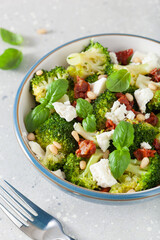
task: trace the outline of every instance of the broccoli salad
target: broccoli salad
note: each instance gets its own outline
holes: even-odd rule
[[[38,70],[30,81],[31,93],[34,97],[36,106],[26,115],[24,120],[26,128],[28,132],[28,142],[31,149],[41,163],[47,168],[59,177],[79,186],[89,189],[103,192],[116,193],[130,193],[149,189],[160,185],[160,59],[156,54],[139,52],[132,49],[123,50],[118,52],[111,52],[104,46],[97,42],[92,41],[79,53],[71,53],[66,60],[68,67],[57,66],[53,69],[49,71],[45,70]]]

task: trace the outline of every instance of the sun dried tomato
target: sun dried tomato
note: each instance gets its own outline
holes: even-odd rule
[[[137,149],[137,150],[133,152],[134,156],[138,159],[136,160],[141,160],[145,157],[154,157],[154,156],[156,152],[156,150],[144,149]]]
[[[127,111],[131,110],[134,104],[134,101],[132,101],[130,102],[127,98],[125,94],[121,93],[116,93],[116,98],[117,96],[118,100],[120,103],[125,105],[127,110],[129,110]]]
[[[116,128],[116,124],[114,124],[112,120],[108,119],[106,122],[106,126],[107,130],[112,130]]]
[[[156,126],[158,122],[158,118],[152,111],[149,118],[145,120],[146,122],[152,124],[150,125]]]
[[[133,54],[133,49],[129,49],[127,50],[116,52],[117,59],[119,63],[119,64],[123,65],[127,65],[129,63],[130,59]]]
[[[78,76],[77,77],[77,82],[74,87],[74,96],[76,99],[81,98],[85,99],[87,96],[87,91],[90,91],[90,86],[88,82],[87,82],[83,79]]]
[[[158,139],[154,139],[154,140],[153,144],[158,154],[160,155],[160,141],[159,143]]]
[[[96,146],[93,141],[88,140],[85,140],[81,141],[78,143],[79,147],[80,148],[76,150],[76,153],[78,157],[84,157],[88,158],[93,154],[94,154],[96,150]]]
[[[104,192],[109,192],[111,188],[109,187],[105,187],[107,188],[101,188],[101,190],[99,191]]]
[[[160,68],[158,69],[156,68],[152,70],[149,75],[150,76],[152,81],[156,82],[160,82]]]

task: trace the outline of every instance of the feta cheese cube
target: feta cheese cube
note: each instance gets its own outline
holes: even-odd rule
[[[118,182],[116,180],[113,176],[109,167],[109,160],[107,159],[101,159],[100,161],[96,163],[91,165],[90,168],[91,173],[93,177],[93,181],[94,179],[97,183],[97,185],[103,187],[103,188],[110,187]]]
[[[106,90],[106,80],[108,80],[104,77],[102,77],[102,78],[93,83],[90,84],[91,91],[97,95],[95,96],[98,96]]]
[[[75,107],[74,107],[69,104],[67,104],[59,102],[54,102],[56,103],[53,103],[54,108],[56,112],[60,115],[60,117],[65,119],[68,122],[72,121],[73,119],[77,117],[77,115]]]
[[[135,97],[141,112],[144,113],[145,113],[146,109],[146,104],[152,99],[154,94],[153,93],[150,89],[151,88],[144,88],[142,89],[137,89],[134,93],[134,95]]]
[[[111,59],[111,63],[116,64],[118,64],[117,56],[116,56],[115,52],[109,52],[110,57]]]
[[[63,179],[65,179],[65,173],[60,170],[62,169],[59,169],[55,171],[52,171],[55,175]]]
[[[107,150],[110,145],[110,141],[112,138],[114,131],[115,130],[112,130],[108,132],[104,132],[100,134],[97,134],[96,136],[99,147],[103,150],[101,151],[105,152]]]
[[[148,149],[152,149],[152,148],[148,142],[143,142],[140,144],[141,148]]]

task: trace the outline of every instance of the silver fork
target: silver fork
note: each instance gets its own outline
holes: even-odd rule
[[[4,184],[5,186],[3,188],[3,184],[0,184],[0,187],[3,193],[2,195],[0,192],[0,198],[6,203],[4,204],[0,203],[0,207],[20,230],[22,231],[32,239],[37,240],[42,240],[46,239],[55,240],[74,240],[74,239],[65,234],[62,228],[62,226],[60,222],[55,218],[46,212],[36,205],[16,189],[10,184],[6,181],[4,179]],[[10,190],[12,191],[8,191],[7,188]]]

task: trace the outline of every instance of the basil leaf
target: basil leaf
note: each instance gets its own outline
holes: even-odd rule
[[[40,105],[39,105],[29,112],[25,118],[25,120],[24,120],[26,128],[28,132],[32,132],[36,130],[39,126],[41,124],[47,120],[49,116],[50,112],[49,109],[45,108],[46,107],[42,104]]]
[[[130,150],[126,147],[125,147],[120,150],[114,150],[111,154],[110,152],[109,159],[109,164],[112,174],[114,177],[114,178],[118,179],[124,172],[127,168],[129,164],[131,159],[129,151]]]
[[[67,92],[68,86],[68,81],[64,79],[59,79],[54,81],[48,85],[47,92],[45,98],[45,99],[49,101],[47,105],[45,106],[48,108],[53,108],[53,107],[52,103],[56,102],[58,100]]]
[[[109,76],[108,77],[106,83],[106,87],[112,92],[122,92],[128,89],[130,84],[131,79],[131,75],[126,69],[122,69],[116,72],[114,72]]]
[[[23,41],[23,37],[19,34],[14,33],[3,28],[0,28],[0,33],[3,41],[4,41],[13,45],[20,45]]]
[[[90,132],[94,132],[96,129],[96,119],[94,115],[92,114],[93,115],[88,115],[84,120],[83,118],[82,125],[85,131]]]
[[[77,115],[82,118],[86,118],[88,114],[92,114],[93,110],[93,107],[88,101],[81,98],[80,97],[77,101],[76,108]]]
[[[132,124],[128,122],[124,121],[121,121],[117,126],[115,129],[113,136],[113,145],[118,149],[120,149],[124,147],[124,146],[128,147],[132,145],[134,140],[134,129]]]
[[[1,56],[0,54],[0,69],[6,70],[11,69],[17,68],[21,62],[23,58],[23,56],[22,52],[16,49],[12,48],[8,48],[8,50],[7,48]]]

